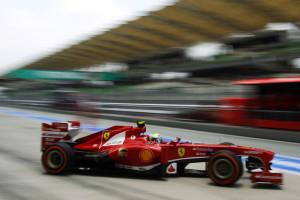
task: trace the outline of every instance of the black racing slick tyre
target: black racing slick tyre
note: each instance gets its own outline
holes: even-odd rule
[[[233,185],[241,176],[243,172],[243,166],[241,161],[233,152],[224,150],[223,151],[219,151],[212,155],[209,161],[208,160],[207,172],[209,177],[216,185],[225,186]]]
[[[44,151],[42,155],[42,164],[47,173],[52,174],[63,174],[70,173],[73,167],[74,159],[74,153],[72,147],[65,143],[58,143],[58,144],[51,146]]]

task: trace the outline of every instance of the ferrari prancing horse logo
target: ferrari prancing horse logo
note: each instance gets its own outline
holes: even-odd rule
[[[106,140],[108,140],[110,136],[110,132],[104,132],[103,134],[103,138]]]
[[[181,158],[182,157],[185,155],[185,148],[181,147],[179,148],[178,149],[178,154]]]

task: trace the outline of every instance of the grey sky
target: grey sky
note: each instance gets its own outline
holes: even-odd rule
[[[161,6],[176,1],[174,0],[79,0],[0,0],[1,5],[0,10],[0,25],[1,29],[0,36],[0,74],[8,71],[61,48],[78,40],[82,40],[94,34],[99,33],[109,28],[138,16],[148,11],[157,9]]]

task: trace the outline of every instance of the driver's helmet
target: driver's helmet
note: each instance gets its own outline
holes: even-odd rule
[[[149,136],[149,141],[153,141],[160,142],[161,140],[160,134],[158,133],[154,133],[150,135]]]
[[[137,127],[141,128],[145,127],[145,121],[140,120],[135,123],[137,123]]]

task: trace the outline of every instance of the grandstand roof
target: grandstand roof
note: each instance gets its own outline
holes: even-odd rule
[[[215,41],[230,35],[238,33],[249,32],[263,28],[267,23],[276,22],[300,22],[300,0],[197,0],[181,0],[174,4],[149,14],[110,30],[65,48],[22,67],[34,69],[75,69],[108,62],[124,62],[163,52],[171,48],[187,46],[200,42]]]

